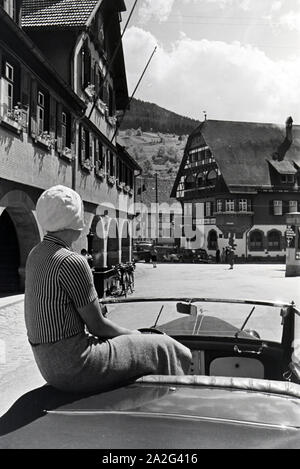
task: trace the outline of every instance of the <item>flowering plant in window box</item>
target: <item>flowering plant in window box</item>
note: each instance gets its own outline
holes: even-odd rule
[[[129,192],[128,192],[130,196],[133,196],[133,190],[134,189],[130,188]]]
[[[106,174],[104,170],[101,166],[101,162],[100,161],[96,161],[95,168],[95,172],[96,176],[102,179],[104,179],[104,178]]]
[[[112,126],[116,125],[117,120],[116,117],[112,116],[107,116],[107,122]]]
[[[21,103],[17,103],[19,104],[15,106],[11,109],[8,109],[6,113],[2,118],[1,121],[8,125],[10,127],[17,131],[18,133],[22,133],[23,127],[27,128],[27,111],[22,107]]]
[[[116,182],[116,180],[115,176],[108,175],[107,179],[107,183],[111,186],[114,186]]]
[[[73,159],[73,156],[72,151],[69,147],[65,147],[61,150],[60,155],[63,157],[69,160],[70,161],[74,160]]]
[[[84,170],[85,169],[89,171],[92,171],[95,167],[92,162],[91,159],[88,158],[86,159],[82,162],[82,166]]]
[[[117,187],[120,191],[121,190],[124,188],[125,184],[126,183],[122,182],[118,181],[117,183]]]
[[[99,98],[97,102],[97,106],[100,112],[104,115],[108,112],[108,108],[106,104]]]
[[[56,140],[56,139],[52,137],[50,133],[46,131],[44,131],[39,133],[39,135],[35,137],[35,142],[38,143],[39,143],[45,146],[49,149],[53,148],[55,146]]]
[[[126,185],[126,187],[125,185],[123,189],[125,193],[129,193],[130,189],[131,189],[130,186]]]
[[[85,92],[91,100],[95,95],[95,85],[89,83],[87,87],[85,88]]]

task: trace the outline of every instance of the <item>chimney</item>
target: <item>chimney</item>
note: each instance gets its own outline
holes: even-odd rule
[[[274,160],[281,161],[283,160],[293,141],[292,129],[293,125],[293,120],[291,116],[289,116],[286,121],[286,135],[284,140],[279,146],[276,152],[274,152],[272,156]]]
[[[291,116],[289,116],[286,121],[286,138],[292,145],[293,140],[292,131],[293,124],[293,120]]]

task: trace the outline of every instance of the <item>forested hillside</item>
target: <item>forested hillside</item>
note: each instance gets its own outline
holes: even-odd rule
[[[131,129],[140,129],[144,132],[156,132],[170,134],[183,135],[190,134],[200,123],[200,122],[190,118],[182,116],[162,108],[157,105],[139,100],[133,99],[130,105],[130,109],[126,114],[123,120],[121,127],[122,130]]]

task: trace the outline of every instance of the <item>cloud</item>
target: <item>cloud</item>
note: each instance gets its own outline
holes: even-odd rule
[[[300,122],[299,104],[300,100],[300,58],[289,61],[275,61],[269,58],[260,50],[251,46],[244,46],[237,42],[229,44],[221,41],[192,40],[183,34],[168,52],[160,44],[137,92],[136,97],[159,105],[180,114],[202,120],[204,109],[208,112],[208,118],[217,119],[284,123],[287,116],[292,115],[295,122]],[[131,27],[125,36],[124,45],[129,89],[133,89],[156,42],[152,34],[136,27]]]
[[[140,8],[139,12],[139,16],[142,22],[145,23],[153,18],[161,22],[166,21],[171,13],[175,0],[144,0],[144,1]]]
[[[292,31],[296,31],[300,32],[300,11],[294,12],[295,11],[291,11],[281,16],[279,20],[279,24],[286,27],[290,30]]]

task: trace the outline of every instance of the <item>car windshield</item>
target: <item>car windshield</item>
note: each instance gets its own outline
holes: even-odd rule
[[[120,325],[129,326],[136,329],[153,327],[172,336],[178,336],[187,335],[213,337],[245,337],[255,340],[261,339],[281,343],[282,327],[281,306],[270,306],[258,304],[250,304],[237,303],[213,301],[201,301],[193,303],[191,314],[186,314],[177,310],[185,310],[189,303],[181,301],[171,301],[167,300],[147,301],[138,300],[115,304],[107,304],[108,317],[113,320],[117,320]],[[177,305],[184,304],[183,308]]]

